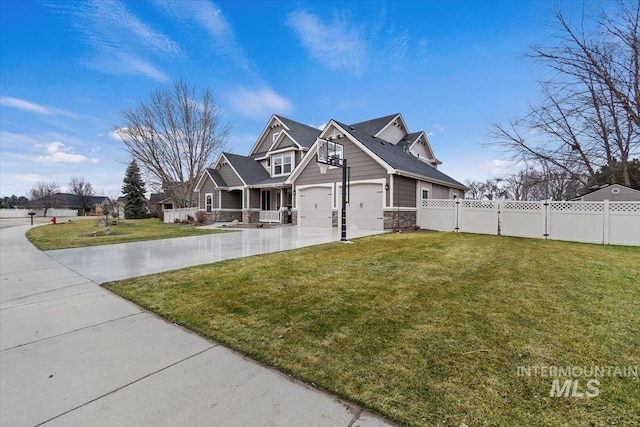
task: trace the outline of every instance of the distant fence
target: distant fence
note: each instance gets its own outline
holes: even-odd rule
[[[573,241],[591,243],[640,246],[640,202],[589,202],[549,201],[532,202],[522,201],[494,201],[453,199],[447,200],[430,199],[423,201],[419,216],[421,228],[445,231],[451,231]]]
[[[195,218],[198,208],[182,208],[178,209],[164,209],[164,223],[174,223],[177,218],[180,221],[187,220],[189,216]]]
[[[41,217],[44,216],[44,209],[36,209],[32,210],[28,209],[0,209],[0,218],[18,218],[29,217],[28,212],[35,212],[37,217]],[[73,217],[77,216],[77,210],[69,209],[53,209],[51,208],[47,210],[47,217]]]

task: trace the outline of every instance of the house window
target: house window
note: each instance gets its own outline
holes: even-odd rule
[[[422,199],[425,200],[429,199],[429,190],[427,189],[422,189]]]
[[[206,194],[206,204],[205,202],[206,208],[206,212],[211,212],[212,210],[212,194]]]
[[[273,156],[273,175],[279,175],[288,174],[291,172],[293,164],[293,155],[290,153],[281,155]]]
[[[261,193],[261,210],[265,211],[271,209],[270,197],[271,193],[270,190],[262,190]]]

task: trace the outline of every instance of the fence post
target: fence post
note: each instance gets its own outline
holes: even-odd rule
[[[603,244],[609,244],[609,222],[610,218],[609,217],[610,209],[609,200],[605,198],[603,208]]]
[[[455,232],[459,232],[459,211],[460,199],[458,198],[455,199],[454,212],[455,217],[454,224],[455,228],[454,229]]]
[[[551,217],[550,200],[548,199],[543,202],[544,228],[543,236],[545,240],[550,238],[550,219]]]
[[[501,235],[501,220],[502,220],[501,216],[502,206],[501,207],[502,202],[500,201],[496,201],[494,205],[494,210],[497,221],[497,235]]]

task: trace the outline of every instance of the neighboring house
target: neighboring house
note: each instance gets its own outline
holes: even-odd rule
[[[640,201],[640,190],[638,190],[618,184],[612,184],[596,188],[590,192],[574,198],[570,201],[602,201],[606,200],[613,201]]]
[[[223,153],[213,167],[206,170],[196,185],[200,209],[210,215],[212,221],[228,221],[235,219],[248,223],[265,222],[298,224],[302,226],[334,227],[339,225],[341,202],[341,168],[330,167],[326,174],[321,174],[315,157],[318,139],[327,140],[333,153],[338,157],[347,159],[350,170],[349,201],[347,209],[347,224],[349,228],[376,229],[414,226],[417,222],[417,212],[424,199],[432,198],[445,199],[464,196],[465,186],[436,169],[441,162],[434,156],[425,132],[409,132],[401,115],[396,114],[346,126],[332,119],[322,131],[277,115],[272,116],[248,156]]]
[[[105,196],[91,196],[88,201],[86,209],[84,209],[79,197],[75,195],[67,193],[57,193],[55,197],[56,201],[54,208],[61,209],[74,209],[78,211],[78,215],[82,216],[87,214],[92,215],[104,215],[104,209],[110,207],[112,204],[111,200]],[[22,208],[41,208],[44,204],[40,199],[30,200],[27,204],[19,206]]]
[[[148,204],[150,215],[153,217],[159,217],[165,209],[173,209],[173,203],[171,197],[165,193],[151,193]]]

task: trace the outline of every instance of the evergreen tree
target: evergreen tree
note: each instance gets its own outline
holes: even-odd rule
[[[146,213],[145,184],[141,177],[140,170],[135,160],[132,160],[126,171],[122,191],[124,195],[125,201],[124,211],[126,219],[138,219],[146,217]]]

